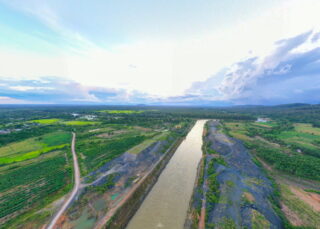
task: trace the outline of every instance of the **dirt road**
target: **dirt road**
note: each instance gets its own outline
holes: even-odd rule
[[[48,229],[52,229],[56,228],[56,224],[59,219],[68,207],[75,197],[79,189],[80,183],[80,173],[77,156],[75,150],[76,133],[72,133],[73,135],[71,147],[73,159],[74,167],[74,186],[71,194],[67,200],[65,201],[63,205],[56,214],[55,216],[48,225],[47,228]]]

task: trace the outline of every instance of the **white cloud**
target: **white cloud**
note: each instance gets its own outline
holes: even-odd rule
[[[9,97],[5,96],[0,96],[0,104],[34,104],[34,102],[30,101],[22,100]]]
[[[123,89],[130,91],[136,90],[155,96],[167,97],[183,95],[188,88],[196,81],[203,81],[223,68],[249,56],[264,56],[268,54],[274,41],[297,34],[303,31],[317,27],[320,20],[320,2],[315,0],[307,0],[305,1],[283,1],[276,7],[256,17],[242,21],[233,24],[211,32],[207,31],[187,37],[170,38],[169,40],[150,40],[146,38],[131,43],[127,42],[120,45],[115,45],[108,49],[94,44],[81,34],[66,27],[61,21],[57,13],[42,5],[34,9],[30,8],[22,9],[34,15],[45,23],[51,28],[66,37],[70,43],[75,42],[78,46],[72,47],[73,51],[61,49],[61,53],[54,56],[45,56],[38,54],[33,54],[10,50],[0,50],[0,59],[1,65],[0,76],[30,79],[45,76],[56,76],[68,78],[85,85],[98,85],[103,87]],[[234,84],[235,79],[225,80],[225,84]],[[290,66],[279,70],[279,72],[288,71]],[[270,59],[267,63],[271,66],[274,60]],[[241,91],[240,85],[237,90]]]

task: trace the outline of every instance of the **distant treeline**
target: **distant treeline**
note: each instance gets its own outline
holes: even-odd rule
[[[284,119],[292,122],[309,123],[313,124],[314,127],[320,127],[320,104],[313,105],[307,104],[286,104],[288,105],[268,106],[244,106],[225,108],[221,110],[226,112],[237,113],[241,113],[258,117],[259,116],[264,116],[275,119]]]

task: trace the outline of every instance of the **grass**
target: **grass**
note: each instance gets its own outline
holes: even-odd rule
[[[244,182],[251,187],[253,187],[253,185],[263,185],[264,183],[264,181],[260,179],[256,178],[246,178]]]
[[[142,110],[102,110],[98,112],[103,112],[113,114],[137,114],[145,112]]]
[[[95,125],[100,123],[101,122],[89,121],[66,121],[62,123],[69,126],[78,126],[91,125]]]
[[[306,132],[301,132],[301,130],[298,131],[294,130],[292,131],[285,131],[281,132],[278,136],[278,138],[288,144],[295,144],[295,145],[311,149],[316,150],[318,147],[315,145],[314,144],[315,141],[319,140],[319,136]]]
[[[233,137],[242,140],[246,141],[251,140],[251,138],[247,136],[248,133],[245,127],[245,123],[237,122],[229,122],[225,123],[226,128],[230,129],[229,130],[229,134]]]
[[[0,148],[0,165],[4,165],[31,159],[35,158],[42,154],[53,151],[54,150],[58,150],[64,148],[70,142],[71,138],[71,134],[67,132],[58,131],[52,133],[46,134],[39,137],[31,138],[25,140],[20,142],[16,142]]]
[[[305,189],[304,191],[312,193],[319,194],[320,196],[320,191],[311,189]]]
[[[294,129],[289,131],[283,131],[273,136],[286,144],[294,146],[297,148],[307,149],[315,151],[319,149],[318,143],[320,143],[319,139],[320,133],[320,128],[314,128],[311,124],[295,123],[294,125]],[[267,123],[262,124],[251,122],[253,123],[233,122],[228,122],[224,124],[228,130],[228,134],[235,138],[242,140],[246,142],[255,140],[248,135],[247,127],[254,128],[258,130],[266,127],[261,127]],[[274,123],[271,125],[275,125]]]
[[[138,154],[149,146],[157,141],[162,140],[167,136],[167,133],[164,133],[157,135],[154,137],[150,139],[148,139],[144,141],[140,144],[128,150],[128,153],[134,154]]]
[[[252,212],[252,219],[251,217],[252,225],[252,229],[269,229],[270,227],[270,223],[261,213],[256,210],[253,209]]]
[[[47,125],[54,124],[61,121],[61,119],[39,119],[35,120],[32,120],[28,122],[35,123],[43,124]]]
[[[36,138],[30,138],[23,141],[11,143],[7,145],[0,148],[0,157],[4,157],[9,156],[14,154],[30,152],[31,151],[40,150],[43,146],[40,141],[37,141]]]
[[[294,126],[296,131],[301,133],[305,133],[312,134],[320,136],[320,128],[311,127],[313,126],[311,124],[297,123]]]
[[[225,229],[236,229],[237,227],[233,219],[229,218],[226,218],[226,217],[222,219],[222,223],[221,221],[218,225],[219,226],[214,228]]]
[[[267,122],[263,123],[256,122],[252,123],[253,125],[261,127],[268,128],[275,127],[277,124],[274,122]]]
[[[304,226],[310,226],[316,228],[319,226],[320,213],[313,210],[309,205],[304,202],[291,192],[290,188],[286,185],[282,183],[283,184],[280,184],[281,195],[281,199],[286,206],[292,211],[299,216],[300,219],[304,222]]]
[[[43,135],[40,139],[43,143],[44,144],[48,146],[60,145],[62,144],[69,143],[71,140],[71,133],[67,132],[59,131],[58,132],[48,133],[50,134]]]
[[[45,147],[40,150],[32,151],[27,153],[21,154],[5,157],[1,157],[0,160],[0,166],[13,163],[31,159],[35,158],[42,154],[47,153],[52,151],[61,149],[67,146],[69,144],[64,144],[56,146]]]

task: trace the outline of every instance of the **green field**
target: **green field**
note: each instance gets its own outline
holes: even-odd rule
[[[157,141],[165,139],[168,135],[167,131],[166,133],[162,133],[157,135],[154,137],[150,139],[148,139],[144,141],[138,145],[133,147],[126,152],[133,154],[138,154],[143,150],[150,146],[152,144],[156,142]]]
[[[51,133],[38,137],[32,138],[19,142],[12,143],[0,148],[0,165],[9,164],[26,160],[34,158],[44,153],[46,153],[66,147],[71,141],[71,134],[67,132],[60,131]]]
[[[26,218],[33,216],[33,213],[28,211],[31,209],[36,209],[49,203],[69,190],[71,186],[71,166],[67,163],[71,158],[67,159],[70,155],[70,149],[71,133],[64,131],[56,131],[50,133],[9,144],[0,148],[0,164],[1,168],[0,173],[0,218],[6,217],[6,220],[0,222],[0,228],[4,222],[12,228],[18,228],[17,225],[21,225]],[[17,214],[19,217],[12,221],[11,218]]]
[[[42,154],[47,153],[52,151],[62,149],[69,145],[67,144],[63,144],[61,145],[54,146],[48,147],[44,147],[43,149],[29,152],[27,153],[16,155],[11,156],[7,157],[1,157],[0,160],[0,165],[2,165],[14,163],[18,162],[35,158]]]
[[[66,122],[61,122],[64,124],[70,126],[80,126],[91,125],[95,125],[99,124],[99,122],[91,121],[64,121]]]
[[[296,123],[295,125],[294,123],[295,129],[298,132],[311,134],[320,136],[320,128],[312,127],[312,125],[310,124],[300,123]]]
[[[64,121],[61,119],[37,119],[39,120],[34,120],[28,121],[32,123],[37,123],[45,125],[59,124],[63,124],[69,126],[79,126],[90,125],[94,125],[99,124],[99,122],[91,121],[80,120]]]
[[[37,120],[31,120],[30,122],[34,123],[45,124],[50,125],[48,124],[53,124],[57,123],[61,121],[60,119],[39,119]]]
[[[36,209],[49,203],[66,192],[69,191],[71,182],[71,168],[67,165],[65,156],[61,153],[56,156],[43,160],[39,160],[27,166],[12,168],[5,173],[0,174],[0,190],[1,194],[0,199],[0,218],[7,217],[5,221],[4,221],[0,222],[0,227],[2,227],[2,223],[5,222],[7,226],[2,228],[18,228],[19,226],[24,224],[23,221],[32,216],[32,212],[27,211],[31,209],[37,210]],[[17,213],[21,216],[13,221],[9,219]]]

